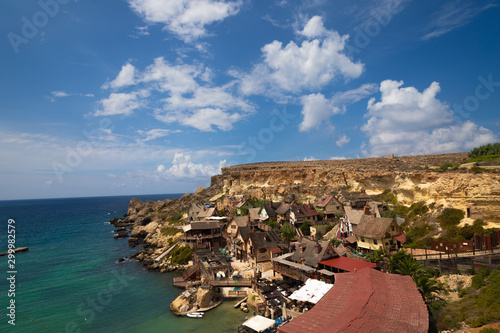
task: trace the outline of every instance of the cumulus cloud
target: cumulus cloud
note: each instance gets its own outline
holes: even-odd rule
[[[164,25],[164,29],[169,31],[177,36],[184,41],[189,42],[207,34],[206,27],[211,24],[222,21],[230,16],[236,15],[239,11],[242,4],[242,0],[234,1],[200,0],[127,0],[130,6],[136,14],[140,16],[146,23],[152,24],[156,23]]]
[[[101,108],[97,110],[94,114],[96,116],[129,115],[132,114],[134,110],[141,108],[145,105],[144,98],[149,96],[149,92],[144,90],[130,93],[111,93],[108,98],[102,99],[99,103]]]
[[[211,165],[209,164],[193,163],[189,154],[179,153],[175,153],[172,163],[171,167],[167,169],[163,164],[158,165],[156,172],[160,174],[163,178],[172,179],[170,178],[183,179],[196,179],[209,177],[218,174],[222,168],[226,165],[226,160],[220,161],[218,166]]]
[[[368,120],[361,129],[369,136],[370,155],[379,156],[389,153],[401,155],[426,154],[452,152],[468,150],[481,145],[498,140],[492,132],[469,121],[461,123],[456,123],[453,118],[453,113],[447,104],[436,98],[440,90],[439,83],[434,82],[422,92],[413,87],[402,87],[403,81],[386,80],[380,84],[381,100],[377,103],[374,97],[368,102],[367,113]]]
[[[103,89],[110,88],[119,88],[131,85],[133,85],[135,81],[135,68],[132,64],[128,63],[127,64],[123,66],[120,72],[116,78],[112,81],[103,85]]]
[[[297,32],[298,36],[306,38],[299,45],[292,40],[286,45],[276,40],[266,45],[261,49],[263,61],[255,66],[250,73],[240,73],[234,70],[231,74],[240,79],[241,91],[246,94],[298,93],[304,90],[316,90],[323,87],[338,77],[346,79],[351,79],[359,77],[363,71],[364,65],[359,62],[353,62],[344,52],[345,45],[348,35],[341,36],[335,31],[328,30],[324,27],[322,17],[314,16],[304,26],[303,30]]]
[[[317,94],[312,94],[305,96],[303,96],[301,100],[303,107],[302,111],[303,119],[299,127],[299,131],[308,131],[316,127],[325,121],[329,119],[332,114],[339,113],[340,109],[334,105],[331,101],[325,98],[323,94],[319,93]]]
[[[331,116],[338,114],[344,113],[346,106],[355,103],[377,91],[378,86],[374,84],[365,84],[358,88],[343,92],[336,93],[330,100],[320,93],[309,94],[301,98],[303,120],[299,126],[299,130],[305,132],[316,128],[325,123],[329,125],[329,120]]]
[[[101,107],[94,115],[112,115],[123,114],[128,115],[136,110],[147,106],[154,109],[154,116],[157,120],[167,123],[177,123],[195,128],[201,131],[230,130],[234,124],[253,112],[255,107],[246,100],[236,94],[232,84],[217,86],[212,84],[213,73],[211,69],[200,65],[194,65],[184,64],[172,65],[160,57],[142,71],[138,70],[129,64],[123,66],[116,79],[102,87],[127,88],[129,92],[114,92],[107,98],[100,101]]]

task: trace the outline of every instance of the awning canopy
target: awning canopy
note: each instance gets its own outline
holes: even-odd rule
[[[406,235],[404,234],[400,234],[402,235],[394,236],[395,239],[399,241],[403,244],[406,242]]]
[[[318,262],[326,266],[333,267],[344,271],[351,272],[362,270],[360,269],[375,267],[377,264],[360,260],[345,257],[338,257],[331,259]]]
[[[333,284],[329,284],[315,279],[308,279],[304,286],[292,293],[289,298],[295,300],[305,302],[309,302],[315,304],[333,287]]]
[[[275,323],[275,321],[259,315],[251,318],[244,322],[242,325],[250,328],[257,332],[262,332],[269,328],[270,328],[274,327]]]
[[[281,249],[278,247],[274,247],[269,250],[274,254],[281,253]]]

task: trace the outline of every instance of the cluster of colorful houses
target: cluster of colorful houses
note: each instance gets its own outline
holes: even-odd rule
[[[332,195],[325,196],[313,204],[299,204],[292,195],[282,202],[266,202],[255,208],[252,201],[240,196],[225,196],[213,203],[197,203],[190,206],[187,213],[188,224],[184,228],[185,233],[184,240],[201,249],[222,250],[233,258],[255,268],[255,272],[272,271],[277,287],[270,292],[258,292],[267,310],[265,314],[294,319],[279,326],[278,331],[287,333],[298,332],[353,332],[384,331],[427,332],[429,323],[426,305],[410,277],[385,273],[376,270],[375,264],[362,260],[361,254],[380,249],[391,251],[398,250],[406,240],[401,227],[402,220],[381,217],[380,211],[384,209],[383,204],[373,201],[365,192],[354,195],[345,206]],[[293,286],[299,287],[309,281],[318,281],[329,286],[319,300],[298,302],[301,298],[293,298],[285,287]],[[278,230],[288,222],[295,234],[293,243],[284,242]],[[304,237],[300,227],[308,221],[311,226],[311,235]],[[240,332],[259,332],[254,327],[242,325]],[[323,235],[320,231],[323,225],[330,225],[328,234]],[[253,285],[259,286],[257,279]],[[276,295],[285,299],[280,301]],[[267,283],[263,288],[270,288]]]
[[[185,241],[208,245],[213,248],[220,248],[227,247],[228,251],[236,258],[249,263],[253,266],[273,259],[285,250],[285,244],[277,232],[283,224],[288,223],[292,226],[297,240],[308,239],[312,240],[319,239],[324,235],[304,237],[301,231],[302,224],[307,222],[311,225],[315,235],[317,230],[321,230],[320,226],[333,225],[333,231],[328,239],[335,238],[341,240],[351,248],[364,253],[380,249],[391,251],[399,249],[405,241],[405,236],[400,225],[404,220],[381,217],[380,211],[383,207],[382,203],[372,201],[366,193],[361,192],[344,205],[332,195],[323,197],[314,204],[300,204],[296,202],[293,195],[282,202],[276,202],[270,201],[254,208],[251,201],[241,196],[224,196],[214,203],[192,203],[187,212],[187,218],[190,223],[184,227],[185,235]]]

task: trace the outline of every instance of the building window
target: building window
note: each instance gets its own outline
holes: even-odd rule
[[[365,242],[365,241],[364,237],[361,237],[361,241],[364,242]]]
[[[395,231],[395,227],[393,225],[391,228],[392,231]]]
[[[373,242],[374,245],[377,245],[378,243],[376,239],[374,239]]]
[[[236,225],[232,225],[231,227],[232,229],[236,229]]]

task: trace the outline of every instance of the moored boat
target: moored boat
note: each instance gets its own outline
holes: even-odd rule
[[[203,312],[190,312],[186,314],[188,317],[193,318],[202,318],[204,314]]]

